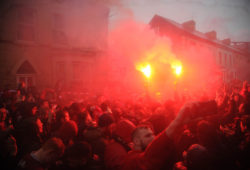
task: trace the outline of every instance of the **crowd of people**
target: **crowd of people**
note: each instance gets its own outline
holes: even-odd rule
[[[39,93],[31,89],[27,89],[24,85],[13,91],[6,89],[0,94],[0,153],[1,169],[52,170],[80,169],[85,170],[163,170],[193,170],[250,169],[250,86],[245,81],[241,89],[223,89],[213,100],[204,98],[194,101],[169,99],[163,102],[158,102],[147,96],[136,99],[131,97],[130,100],[122,100],[118,98],[86,94],[75,96],[57,90],[49,89]]]

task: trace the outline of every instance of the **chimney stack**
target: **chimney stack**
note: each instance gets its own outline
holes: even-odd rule
[[[208,37],[206,38],[209,38],[211,40],[216,40],[217,38],[216,31],[211,31],[204,34]]]
[[[222,44],[223,43],[227,45],[231,45],[231,41],[230,38],[229,38],[222,40]]]
[[[187,21],[183,23],[182,24],[183,27],[189,31],[195,31],[195,21],[194,20],[190,20],[188,21]]]

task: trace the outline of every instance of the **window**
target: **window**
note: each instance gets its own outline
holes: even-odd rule
[[[227,65],[227,54],[224,54],[224,64]]]
[[[234,56],[232,59],[233,64],[235,67],[236,63],[236,57],[238,56]]]
[[[16,77],[17,83],[17,87],[20,83],[24,82],[25,83],[27,87],[31,87],[35,86],[35,75],[23,74],[17,74]]]
[[[229,58],[230,62],[229,60],[230,63],[229,63],[231,67],[233,64],[233,58],[231,54]]]
[[[55,43],[60,44],[66,44],[67,42],[67,38],[65,32],[65,21],[62,15],[60,14],[54,14],[53,17],[53,32],[52,30],[53,35],[53,39]]]
[[[223,81],[226,81],[226,72],[224,70],[222,73],[223,77]]]
[[[62,44],[66,44],[67,40],[66,42],[66,36],[64,32],[62,31],[54,30],[53,33],[53,39],[55,43]]]
[[[18,24],[17,39],[19,40],[30,41],[34,41],[35,39],[35,13],[34,9],[25,7],[18,9]]]
[[[80,80],[81,78],[81,62],[73,62],[73,67],[72,70],[73,68],[72,75],[73,73],[72,77],[73,75],[73,80]]]
[[[233,72],[229,72],[229,76],[228,74],[229,78],[229,80],[233,80],[234,78],[234,73]]]
[[[58,14],[54,14],[53,17],[54,17],[53,20],[54,21],[53,24],[54,29],[61,30],[63,30],[65,26],[64,23],[65,25],[63,17],[61,16],[63,15]]]
[[[220,51],[219,54],[219,64],[222,64],[222,56]]]
[[[56,75],[58,79],[64,79],[65,77],[65,62],[57,62],[56,69]]]

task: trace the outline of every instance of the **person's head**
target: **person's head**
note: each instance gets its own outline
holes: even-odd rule
[[[159,113],[161,112],[159,112],[154,114],[149,118],[149,122],[152,124],[155,134],[157,135],[165,129],[172,119],[172,118],[165,116],[167,115],[165,111],[165,113],[163,112]],[[160,111],[158,108],[157,111]],[[161,111],[163,111],[162,109]]]
[[[132,133],[136,127],[135,126],[132,122],[126,119],[120,121],[115,125],[113,134],[120,137],[122,140],[128,144],[128,143],[132,142],[132,138],[131,138]]]
[[[192,144],[196,142],[196,139],[192,132],[188,129],[185,129],[181,134],[179,139],[178,142],[178,151],[182,152],[187,149],[188,149],[188,147]]]
[[[173,170],[187,170],[187,167],[182,163],[184,162],[178,162],[174,164]]]
[[[56,112],[56,121],[62,123],[66,121],[69,121],[70,119],[70,117],[68,111],[64,110],[58,110],[60,111]]]
[[[69,108],[70,115],[79,114],[81,111],[82,110],[81,107],[80,103],[74,102],[74,104],[73,102]]]
[[[116,108],[112,110],[112,113],[114,117],[115,122],[118,122],[121,118],[122,114],[122,110],[120,108]]]
[[[183,153],[184,160],[188,169],[192,169],[196,170],[201,169],[210,169],[208,168],[209,164],[209,155],[207,149],[203,146],[198,144],[194,144],[190,146],[187,151]]]
[[[0,154],[2,157],[15,156],[16,156],[18,150],[17,148],[16,139],[10,134],[6,133],[2,132],[4,133],[1,133],[0,138],[0,148],[1,152]]]
[[[31,117],[36,115],[38,110],[38,108],[36,104],[37,103],[28,103],[24,105],[22,112],[22,114],[28,116],[26,117]]]
[[[132,136],[132,140],[134,144],[134,148],[135,150],[139,150],[144,151],[149,144],[154,140],[155,136],[151,128],[149,127],[151,126],[145,125],[141,125],[139,126],[133,131]]]
[[[240,98],[241,97],[237,94],[235,94],[234,96],[233,94],[233,99],[235,102],[239,102]]]
[[[22,88],[26,88],[26,84],[23,80],[21,83],[20,81],[19,87]]]
[[[108,111],[110,108],[109,109],[109,105],[108,101],[104,101],[106,102],[101,103],[100,107],[102,110],[104,112]]]
[[[7,110],[4,108],[0,108],[0,122],[6,121],[5,120],[7,115]]]
[[[249,103],[241,103],[239,107],[239,113],[242,114],[249,114],[250,112],[250,108]]]
[[[71,168],[80,168],[87,164],[89,160],[90,160],[92,156],[92,152],[91,147],[87,142],[76,142],[65,151],[65,153],[64,160],[65,160],[67,165]]]
[[[101,127],[107,127],[113,123],[114,121],[114,120],[113,116],[109,113],[104,113],[99,117],[98,122],[98,126]]]
[[[250,85],[249,87],[249,85],[247,81],[245,81],[244,80],[242,89],[240,93],[243,98],[246,99],[248,95]]]
[[[33,106],[31,112],[32,115],[36,115],[38,110],[37,106]]]
[[[53,162],[57,160],[63,155],[65,148],[65,146],[60,138],[56,138],[55,137],[48,139],[42,146],[39,150],[41,160],[44,163],[48,163]]]
[[[58,131],[57,135],[62,139],[63,139],[64,142],[68,142],[68,141],[73,139],[73,138],[77,136],[78,132],[78,127],[75,121],[71,120],[67,121],[65,121],[61,126]]]
[[[21,95],[21,93],[20,89],[17,89],[16,94],[17,96]]]
[[[216,128],[209,122],[205,120],[200,120],[202,121],[198,122],[197,127],[197,136],[199,143],[200,143],[206,147],[214,147],[212,146],[217,145],[217,135]]]
[[[43,108],[49,108],[49,102],[47,100],[43,100],[45,101],[42,101],[41,106]]]
[[[16,129],[17,130],[21,132],[22,133],[24,133],[21,135],[27,135],[27,138],[31,138],[39,136],[42,132],[43,134],[43,124],[39,118],[35,117],[30,117],[28,118],[27,118],[20,122],[20,123]]]
[[[82,126],[90,126],[94,125],[94,124],[93,120],[88,111],[84,111],[82,112],[81,112],[77,114],[74,115],[72,119],[73,120],[77,122],[77,124],[81,125]]]

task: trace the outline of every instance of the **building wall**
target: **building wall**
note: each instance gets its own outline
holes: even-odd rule
[[[212,57],[217,65],[221,70],[222,74],[222,78],[224,82],[229,82],[235,79],[243,79],[239,75],[243,73],[239,69],[239,63],[246,60],[246,55],[241,51],[236,49],[232,49],[232,46],[228,45],[229,44],[224,44],[215,39],[215,40],[207,38],[201,38],[201,36],[195,36],[197,30],[192,31],[184,29],[182,25],[161,17],[155,16],[150,23],[151,26],[158,34],[169,37],[173,43],[173,49],[177,56],[184,56],[188,52],[199,52],[203,49],[208,49],[212,55],[208,57]],[[198,32],[200,35],[204,36],[205,34]]]
[[[37,87],[53,87],[58,80],[63,78],[66,86],[70,87],[72,83],[81,81],[88,85],[87,80],[90,80],[92,72],[89,66],[99,57],[105,55],[107,43],[107,37],[109,9],[102,4],[93,3],[93,1],[85,1],[73,0],[69,1],[45,0],[42,1],[36,0],[9,1],[5,0],[1,2],[0,35],[0,76],[1,80],[0,87],[1,88],[8,84],[11,88],[17,88],[17,71],[25,61],[29,62],[35,70],[34,78],[34,82]],[[65,71],[64,75],[58,74],[59,68],[61,63],[65,63]]]

